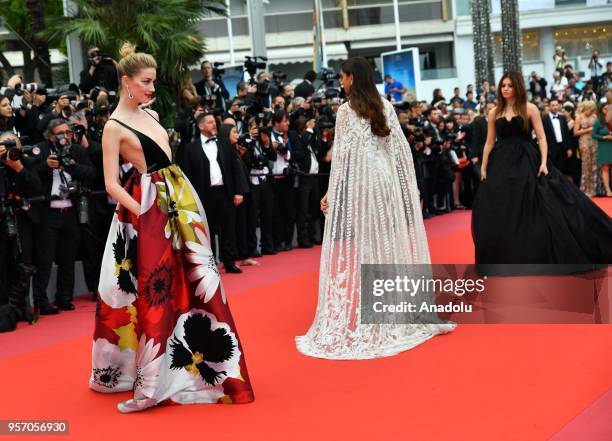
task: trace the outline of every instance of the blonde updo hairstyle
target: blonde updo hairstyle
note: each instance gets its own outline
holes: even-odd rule
[[[117,65],[117,68],[120,85],[121,87],[121,78],[125,75],[131,78],[138,73],[141,69],[148,68],[157,68],[157,63],[153,56],[149,54],[140,52],[136,52],[136,47],[129,42],[125,42],[119,51],[121,58]]]

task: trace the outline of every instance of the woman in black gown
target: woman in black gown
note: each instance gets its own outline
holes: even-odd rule
[[[497,107],[491,110],[488,121],[488,134],[483,154],[482,171],[483,182],[479,188],[473,205],[472,228],[477,264],[581,264],[612,263],[612,219],[570,182],[552,164],[548,158],[547,145],[539,110],[535,105],[528,103],[523,79],[520,73],[511,72],[503,75],[498,86],[500,93]],[[537,145],[531,137],[531,130],[535,130]]]

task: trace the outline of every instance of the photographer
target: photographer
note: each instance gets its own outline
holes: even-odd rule
[[[299,172],[298,180],[296,217],[298,246],[302,248],[311,248],[316,241],[314,219],[319,210],[319,192],[317,175],[319,171],[319,164],[314,151],[318,150],[317,141],[314,130],[316,125],[314,118],[307,119],[301,115],[296,122],[297,134],[292,144],[292,160]]]
[[[0,131],[12,131],[19,136],[23,136],[28,137],[30,143],[35,143],[42,140],[41,132],[38,128],[39,121],[47,114],[51,111],[49,107],[46,103],[46,96],[47,92],[43,85],[33,83],[22,85],[20,76],[13,76],[10,86],[5,89],[6,96],[0,95]]]
[[[0,133],[0,332],[13,330],[19,320],[32,323],[33,319],[29,301],[29,282],[34,269],[32,251],[33,224],[28,216],[28,205],[23,198],[41,191],[42,185],[36,170],[36,158],[26,157],[27,153],[34,154],[37,150],[30,147],[22,149],[20,139],[10,132]]]
[[[73,133],[72,142],[85,148],[90,160],[96,171],[95,179],[87,181],[81,185],[79,197],[82,204],[84,202],[82,198],[86,198],[87,208],[86,224],[82,217],[79,223],[81,235],[81,257],[86,285],[94,301],[97,291],[100,273],[100,267],[108,233],[117,202],[113,200],[106,195],[103,171],[103,162],[102,145],[98,142],[87,138],[88,123],[82,110],[70,118],[70,122]]]
[[[235,121],[237,130],[240,136],[244,131],[244,123],[243,114],[239,107],[243,104],[239,99],[235,98],[228,102],[228,110],[223,116],[224,119],[229,117]]]
[[[50,200],[40,206],[41,221],[35,246],[37,267],[37,272],[34,278],[34,295],[35,307],[43,314],[57,314],[58,310],[50,307],[47,296],[47,289],[53,261],[58,264],[57,290],[54,301],[60,310],[74,310],[72,300],[74,285],[74,268],[79,242],[79,232],[76,195],[79,190],[78,182],[89,182],[95,178],[96,171],[85,148],[72,142],[74,133],[65,120],[55,119],[50,121],[45,134],[46,141],[39,144],[44,162],[39,172],[43,188],[43,196]]]
[[[103,129],[110,116],[109,109],[106,107],[101,107],[95,106],[89,114],[87,136],[90,141],[94,141],[101,144]]]
[[[88,67],[80,73],[80,79],[79,88],[83,93],[88,94],[95,87],[102,87],[110,91],[116,91],[118,86],[118,82],[116,66],[117,64],[109,55],[101,51],[96,47],[88,49]]]
[[[273,232],[274,226],[274,196],[273,181],[268,175],[270,171],[270,163],[276,159],[276,154],[271,146],[270,135],[271,130],[270,119],[251,117],[248,122],[248,133],[241,135],[238,142],[246,147],[246,152],[243,158],[249,172],[249,197],[247,201],[247,240],[250,257],[258,257],[262,255],[272,255],[277,254],[274,244]],[[256,231],[258,223],[260,226],[261,254],[258,250],[258,243]]]
[[[42,134],[44,130],[41,130],[40,123],[46,116],[52,112],[52,109],[47,102],[47,92],[45,88],[37,88],[31,92],[24,90],[22,103],[19,112],[25,119],[25,126],[22,135],[29,137],[29,142],[33,144],[43,141],[44,139]]]
[[[533,99],[539,96],[542,100],[547,98],[547,90],[546,92],[547,81],[543,78],[535,71],[531,73],[531,78],[529,88],[532,98]]]
[[[248,169],[244,159],[247,149],[243,142],[239,138],[235,125],[222,124],[219,129],[218,135],[220,141],[229,143],[234,152],[232,159],[236,162],[236,168],[237,172],[235,176],[236,191],[244,197],[243,202],[235,206],[235,218],[236,216],[235,228],[237,257],[239,261],[239,265],[260,265],[257,261],[250,259],[250,255],[248,247],[247,230],[247,204],[249,200]]]
[[[294,91],[294,97],[302,97],[305,99],[314,94],[315,90],[313,83],[317,76],[316,71],[310,70],[304,75],[304,81],[297,86]]]
[[[591,75],[590,79],[593,87],[593,92],[598,93],[599,92],[600,78],[603,73],[603,65],[599,60],[600,52],[598,49],[593,50],[591,58],[588,65]]]
[[[199,115],[205,111],[204,103],[200,100],[187,108],[178,112],[175,122],[174,130],[179,133],[180,139],[179,145],[175,153],[175,159],[177,163],[181,163],[183,159],[184,149],[186,145],[194,141],[201,135],[196,121]]]
[[[79,97],[73,92],[67,92],[61,94],[57,99],[51,111],[43,116],[37,123],[37,129],[39,133],[44,133],[49,124],[50,121],[54,119],[60,119],[67,122],[74,112],[71,102],[77,99]]]
[[[293,86],[290,84],[285,84],[280,87],[280,92],[278,96],[282,97],[285,103],[285,109],[287,106],[295,96],[295,92]]]
[[[285,111],[278,111],[274,113],[273,122],[273,130],[270,138],[275,157],[273,164],[273,172],[275,180],[276,197],[275,197],[277,205],[275,219],[275,248],[279,251],[290,251],[292,247],[295,225],[296,175],[296,169],[290,162],[292,159],[292,145],[294,134],[290,137],[289,132],[289,120]]]
[[[0,132],[4,132],[9,131],[17,135],[19,135],[20,130],[17,126],[17,120],[15,116],[9,99],[7,96],[0,94]]]
[[[213,65],[208,61],[203,61],[201,64],[201,71],[203,79],[195,84],[195,88],[199,96],[203,98],[211,112],[217,110],[221,113],[225,108],[225,100],[229,98],[229,94],[222,80],[220,73],[216,75],[213,74]]]

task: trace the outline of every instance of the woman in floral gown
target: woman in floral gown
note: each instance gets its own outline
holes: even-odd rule
[[[95,323],[90,387],[99,392],[134,391],[134,397],[117,405],[121,412],[139,411],[158,404],[223,403],[244,403],[254,400],[242,348],[210,247],[208,227],[202,205],[191,185],[178,166],[171,161],[167,134],[154,112],[145,110],[138,104],[152,102],[157,64],[151,55],[134,52],[134,47],[127,42],[121,50],[122,57],[117,68],[121,83],[120,102],[103,133],[104,173],[108,193],[119,202],[109,233],[102,263]],[[138,170],[122,189],[119,183],[119,154]]]

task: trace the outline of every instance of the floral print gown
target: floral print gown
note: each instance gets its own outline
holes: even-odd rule
[[[146,174],[135,173],[124,187],[135,199],[141,201],[141,214],[138,218],[122,206],[118,206],[108,237],[102,263],[95,323],[90,387],[99,393],[134,391],[134,397],[117,405],[121,412],[139,411],[158,404],[220,403],[245,403],[254,399],[243,352],[211,249],[209,231],[202,205],[189,181],[178,166],[168,162],[168,166]]]

